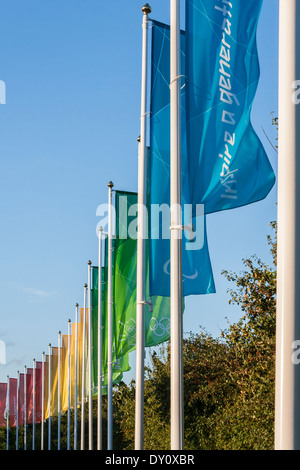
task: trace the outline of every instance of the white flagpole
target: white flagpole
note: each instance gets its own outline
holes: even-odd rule
[[[35,401],[36,387],[35,380],[36,366],[36,362],[34,358],[33,361],[33,408],[32,433],[32,450],[35,450]]]
[[[108,185],[109,189],[108,194],[108,265],[108,285],[107,290],[108,300],[107,304],[108,312],[107,341],[108,347],[108,354],[107,379],[108,383],[107,390],[107,450],[113,450],[113,369],[112,358],[113,336],[112,306],[112,193],[113,183],[109,181]]]
[[[143,17],[142,68],[141,93],[141,110],[140,133],[138,173],[138,225],[137,248],[137,281],[136,324],[136,387],[135,420],[135,450],[143,450],[144,428],[144,366],[145,344],[145,322],[144,313],[146,299],[145,298],[145,242],[147,222],[144,209],[146,205],[147,164],[146,133],[146,114],[147,92],[147,56],[148,16],[151,11],[151,7],[147,4],[142,7]]]
[[[44,411],[45,391],[45,354],[43,351],[42,356],[42,403],[41,410],[42,414],[41,421],[41,450],[44,450]]]
[[[182,323],[182,229],[181,202],[181,128],[180,111],[181,107],[180,90],[180,10],[179,0],[171,0],[171,20],[170,24],[171,44],[170,78],[171,132],[171,153],[170,157],[171,171],[170,179],[171,191],[170,197],[171,205],[171,277],[171,309],[170,313],[171,325],[171,333],[170,337],[171,349],[171,450],[183,450],[183,382],[182,349],[183,338]]]
[[[48,428],[48,450],[51,450],[51,354],[52,350],[51,348],[51,344],[49,344],[49,360],[48,364],[49,368],[48,373],[48,403],[49,409]]]
[[[300,71],[300,0],[280,0],[279,5],[279,127],[278,140],[279,144],[278,167],[278,196],[277,293],[276,345],[275,430],[275,450],[300,450],[300,423],[299,419],[300,399],[300,373],[299,356],[300,324],[300,296],[299,292],[300,278],[300,246],[299,241],[300,219],[300,169],[299,165],[300,151],[300,116],[299,93],[294,90],[299,89]]]
[[[103,227],[99,227],[99,237],[98,260],[98,385],[97,422],[97,449],[102,451],[102,288],[101,283],[102,267],[101,269],[102,261],[102,237]]]
[[[79,305],[77,302],[76,306],[75,321],[75,382],[74,387],[75,385],[74,396],[74,450],[77,450],[77,420],[78,416],[77,405],[78,405],[77,401],[77,390],[78,370],[77,372],[78,364],[78,309]]]
[[[87,283],[84,286],[84,295],[83,310],[84,308],[83,317],[83,328],[82,351],[82,379],[81,402],[81,450],[84,450],[85,444],[85,404],[86,396],[85,398],[86,376],[86,361],[85,363],[86,355],[86,297]]]
[[[71,321],[69,318],[68,323],[68,371],[67,380],[68,400],[67,421],[67,450],[70,450],[70,418],[71,398],[71,388],[70,384],[71,380],[71,343],[70,345],[71,339]]]
[[[57,387],[58,399],[58,443],[57,446],[59,451],[61,447],[61,331],[59,331],[58,334],[58,383]]]
[[[6,408],[7,426],[7,441],[6,450],[9,450],[9,424],[10,406],[10,398],[9,400],[10,394],[9,379],[9,375],[7,375],[7,403]]]
[[[17,373],[17,411],[16,434],[16,450],[18,450],[18,443],[19,425],[19,395],[20,379],[20,375],[18,370]]]
[[[27,450],[27,389],[26,391],[27,385],[27,368],[25,365],[24,370],[24,450]]]
[[[89,450],[93,450],[93,428],[92,405],[92,321],[91,298],[91,268],[92,262],[88,260],[88,347],[89,369],[89,384],[88,388],[89,398]]]

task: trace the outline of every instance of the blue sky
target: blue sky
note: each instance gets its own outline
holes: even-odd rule
[[[68,318],[75,319],[75,303],[83,304],[83,286],[87,279],[87,263],[90,259],[96,266],[98,257],[97,224],[100,218],[95,215],[98,205],[107,202],[107,183],[112,179],[116,189],[137,191],[137,140],[140,122],[140,101],[142,17],[141,8],[145,2],[137,0],[123,3],[118,0],[8,0],[1,0],[0,57],[0,79],[6,82],[6,105],[0,105],[0,208],[1,220],[0,243],[0,340],[5,341],[7,365],[0,365],[0,382],[6,381],[7,374],[15,378],[17,370],[23,371],[25,365],[31,367],[33,358],[40,361],[50,342],[56,347],[58,330],[66,335]],[[277,184],[264,201],[250,206],[207,216],[209,248],[215,277],[217,294],[187,298],[183,330],[198,332],[200,325],[215,336],[230,322],[237,321],[241,314],[239,308],[228,305],[230,284],[221,275],[222,269],[237,271],[243,270],[242,259],[254,253],[266,261],[270,261],[266,236],[270,231],[269,222],[276,219]],[[277,175],[277,155],[264,134],[275,144],[276,131],[272,123],[272,112],[277,115],[278,19],[278,1],[264,0],[258,31],[258,42],[261,76],[252,112],[252,123],[264,145]],[[152,18],[169,24],[169,0],[151,0]],[[134,357],[132,365],[134,376]]]

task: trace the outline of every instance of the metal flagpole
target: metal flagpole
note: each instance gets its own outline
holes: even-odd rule
[[[48,403],[49,409],[48,428],[48,450],[51,450],[51,354],[52,350],[51,348],[51,344],[49,344],[49,360],[48,365],[49,369],[48,372]]]
[[[181,132],[180,111],[181,107],[180,92],[180,27],[179,0],[171,0],[171,20],[170,25],[171,45],[170,78],[170,89],[171,125],[170,129],[171,135],[171,150],[170,154],[171,176],[170,184],[171,186],[170,198],[171,204],[171,246],[170,256],[171,260],[170,268],[171,282],[170,288],[171,298],[171,309],[170,313],[171,325],[170,344],[171,342],[171,450],[183,450],[183,385],[182,348],[183,339],[182,322],[182,229],[181,202]]]
[[[10,394],[9,379],[9,375],[7,375],[7,404],[6,409],[7,427],[7,437],[6,450],[9,450],[9,424],[10,406],[10,398],[9,400]]]
[[[27,389],[27,368],[25,365],[24,370],[24,450],[27,450]]]
[[[41,394],[42,394],[41,413],[41,450],[44,450],[44,397],[45,383],[44,381],[45,377],[45,373],[44,360],[45,354],[43,351],[42,356],[42,389]]]
[[[276,358],[275,403],[275,450],[300,450],[300,424],[299,420],[300,404],[300,373],[299,356],[300,334],[300,296],[299,292],[300,276],[300,241],[299,237],[300,225],[300,168],[299,164],[300,152],[300,109],[299,105],[300,67],[300,0],[280,0],[279,5],[279,91],[278,176],[277,276]]]
[[[34,358],[33,360],[33,410],[32,429],[32,450],[35,450],[35,402],[36,386],[35,381],[36,363]]]
[[[85,361],[86,357],[86,297],[87,283],[84,286],[84,295],[83,310],[84,308],[83,317],[83,328],[82,351],[82,379],[81,402],[81,450],[84,450],[85,444],[85,400],[86,372],[86,365]]]
[[[19,395],[20,379],[20,375],[18,370],[17,373],[17,406],[16,429],[16,450],[18,450],[18,443],[19,425]]]
[[[75,373],[74,394],[74,450],[77,450],[77,420],[78,416],[77,409],[77,390],[78,370],[77,372],[78,364],[78,309],[79,305],[77,302],[76,306],[75,321]]]
[[[42,398],[41,415],[42,413],[41,420],[41,450],[44,450],[44,409],[45,389],[45,354],[43,351],[42,356]]]
[[[92,322],[91,299],[91,266],[92,262],[88,260],[88,347],[89,369],[89,384],[88,388],[89,398],[89,450],[93,450],[93,431],[92,408]]]
[[[113,183],[109,181],[108,185],[109,189],[108,194],[108,282],[107,291],[108,299],[107,306],[108,310],[107,337],[108,351],[107,356],[108,360],[107,371],[107,380],[108,384],[107,389],[107,450],[112,450],[113,446],[113,373],[112,354],[113,338],[112,303],[112,193]]]
[[[101,269],[102,261],[102,237],[103,227],[99,227],[99,237],[98,260],[98,386],[97,421],[97,449],[102,451],[102,290],[101,281],[102,267]]]
[[[67,381],[68,399],[67,422],[67,450],[70,450],[70,416],[71,396],[70,397],[71,390],[70,384],[71,378],[71,349],[70,345],[71,325],[71,321],[69,318],[68,323],[68,374],[67,378],[68,382]]]
[[[57,446],[58,450],[60,450],[61,440],[61,331],[59,331],[58,334],[58,383],[57,387],[58,399],[58,442]]]
[[[145,312],[145,245],[147,222],[144,209],[146,204],[147,162],[146,135],[146,113],[147,91],[147,56],[148,16],[151,11],[151,7],[147,4],[142,7],[143,19],[142,67],[141,104],[140,138],[139,149],[138,176],[138,225],[137,248],[137,278],[136,311],[136,388],[135,411],[135,450],[143,450],[144,393],[144,366],[145,344],[145,320],[144,316]]]

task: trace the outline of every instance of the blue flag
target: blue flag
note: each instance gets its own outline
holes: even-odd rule
[[[152,33],[151,90],[149,170],[149,190],[148,201],[150,213],[149,232],[149,269],[150,295],[169,296],[170,292],[170,92],[169,88],[170,80],[170,30],[168,26],[153,21]],[[191,204],[190,196],[188,164],[186,147],[185,116],[185,87],[182,87],[182,140],[181,144],[182,156],[182,217],[183,225],[191,229],[183,231],[182,249],[183,295],[215,293],[215,287],[207,243],[205,215],[201,203],[197,207]],[[181,52],[183,65],[185,41],[184,33],[181,33]]]
[[[205,214],[242,206],[264,199],[273,187],[275,180],[275,176],[264,149],[251,124],[250,118],[251,108],[256,91],[260,73],[256,41],[256,31],[263,0],[186,0],[186,59],[185,63],[186,87],[187,143],[189,166],[190,201],[204,204]]]

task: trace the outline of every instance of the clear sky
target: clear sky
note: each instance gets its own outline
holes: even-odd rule
[[[87,279],[87,261],[97,265],[98,247],[96,228],[99,218],[96,214],[97,206],[107,202],[107,183],[112,179],[115,189],[137,191],[137,137],[140,131],[140,110],[142,17],[141,8],[146,1],[92,0],[0,0],[1,10],[0,45],[0,79],[6,83],[6,105],[0,105],[0,221],[0,339],[6,343],[6,365],[0,365],[0,382],[5,382],[7,374],[13,377],[26,366],[31,368],[33,358],[41,360],[43,351],[47,352],[49,342],[56,347],[58,331],[66,335],[68,318],[75,320],[75,303],[83,304],[83,286]],[[266,235],[271,232],[269,222],[276,219],[277,183],[266,199],[254,205],[207,216],[209,246],[217,292],[211,295],[187,298],[183,330],[198,332],[200,325],[216,337],[228,322],[237,321],[241,314],[239,308],[228,305],[230,284],[221,275],[222,269],[237,271],[243,270],[242,259],[255,253],[265,261],[270,261]],[[272,112],[277,115],[278,28],[278,0],[264,0],[258,31],[258,42],[261,76],[252,112],[252,123],[264,145],[277,175],[277,155],[268,140],[275,144],[276,131],[272,123]],[[169,0],[151,0],[152,18],[169,24]]]

